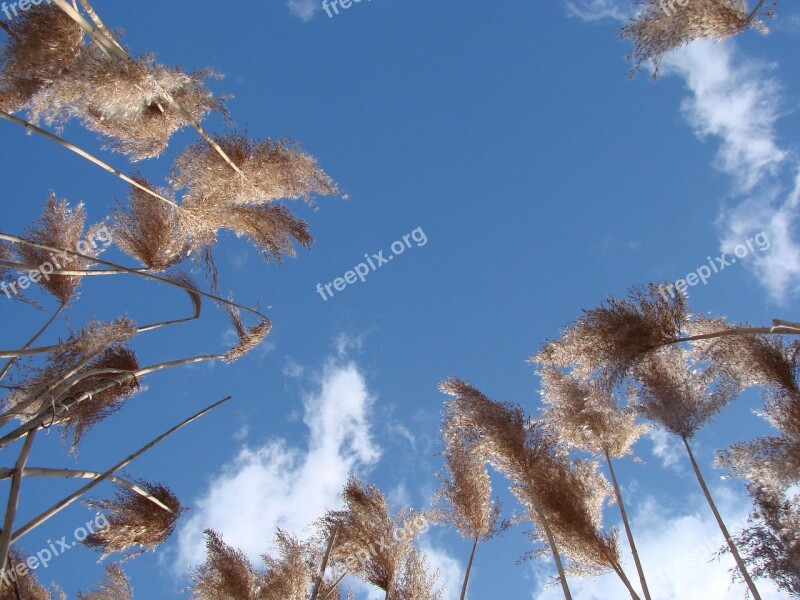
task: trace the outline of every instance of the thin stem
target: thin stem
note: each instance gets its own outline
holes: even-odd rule
[[[693,341],[740,335],[765,334],[798,335],[800,331],[793,328],[780,325],[771,327],[737,328],[716,332],[678,338],[667,343],[667,346],[681,342]]]
[[[25,467],[22,471],[22,477],[42,477],[76,479],[93,479],[102,475],[98,472],[79,470],[32,467]],[[135,483],[114,475],[106,477],[107,481],[123,486],[149,500],[167,512],[173,513],[174,511],[161,501],[150,494],[145,490]],[[13,476],[16,471],[15,469],[0,469],[0,480],[6,479]]]
[[[147,279],[161,282],[183,290],[191,294],[196,294],[255,315],[261,318],[268,318],[256,310],[235,303],[229,300],[213,295],[171,279],[155,275],[151,273],[126,267],[115,263],[62,248],[58,248],[38,243],[16,236],[0,232],[0,239],[33,247],[53,252],[67,253],[72,256],[78,257],[134,275]]]
[[[333,548],[338,531],[339,525],[337,524],[334,528],[327,545],[326,550],[317,575],[311,597],[311,600],[317,600],[329,559],[331,552]]]
[[[120,59],[126,65],[134,62],[127,52],[117,44],[98,27],[91,24],[75,10],[64,0],[52,0],[85,30],[84,31],[103,49]],[[206,141],[225,161],[236,173],[241,174],[241,170],[224,151],[205,129],[197,122],[187,110],[168,90],[159,85],[159,90],[167,100],[181,115]]]
[[[54,269],[46,274],[49,275],[58,275],[79,277],[88,276],[99,276],[124,274],[124,272],[115,269],[101,270],[97,269],[93,270],[89,269],[75,269],[71,270],[65,269]],[[30,271],[39,270],[42,265],[33,265],[22,263],[0,260],[0,267],[15,269],[19,271]],[[148,269],[137,269],[140,271],[148,271]]]
[[[559,553],[554,535],[547,521],[545,513],[538,496],[529,482],[529,496],[531,497],[534,509],[538,515],[541,525],[544,530],[553,555],[559,576],[560,583],[566,600],[572,600],[571,593],[566,578],[561,558]]]
[[[12,479],[3,526],[2,534],[0,534],[0,563],[5,565],[9,557],[9,553],[12,542],[12,532],[19,502],[22,476],[22,469],[24,468],[29,456],[35,436],[35,432],[30,432],[26,437],[19,455],[15,468],[15,472]]]
[[[733,540],[729,533],[727,528],[707,487],[706,483],[697,463],[686,436],[682,438],[693,467],[695,474],[722,533],[735,560],[741,574],[755,600],[761,600],[760,595],[752,580]]]
[[[326,600],[330,595],[330,594],[334,592],[339,584],[344,578],[347,574],[347,572],[345,572],[337,578],[337,580],[333,583],[332,587],[328,590],[322,598],[321,600]]]
[[[633,587],[629,579],[628,579],[621,566],[616,560],[611,562],[612,569],[617,573],[623,583],[628,590],[631,596],[632,600],[641,600],[641,599]]]
[[[0,110],[0,117],[25,128],[26,130],[34,132],[50,140],[75,153],[121,179],[127,183],[176,208],[181,209],[179,205],[144,185],[125,175],[123,173],[75,145],[37,126],[4,111]]]
[[[747,17],[746,20],[748,23],[754,20],[757,15],[758,11],[762,8],[766,1],[767,0],[760,0],[753,10],[751,12]]]
[[[230,395],[196,413],[170,429],[118,463],[78,490],[60,501],[24,525],[13,534],[11,542],[16,542],[22,537],[74,502],[91,489],[106,479],[115,472],[124,468],[139,456],[147,451],[180,429],[222,404],[230,400]]]
[[[469,579],[473,562],[479,542],[479,534],[475,539],[472,548],[461,590],[460,600],[465,600],[466,593]]]
[[[79,0],[80,4],[95,24],[96,28],[121,50],[125,50],[114,37],[108,28],[106,27],[92,7],[86,0]]]
[[[618,483],[609,452],[604,450],[605,456],[611,477],[614,491],[623,522],[626,533],[644,595],[646,600],[651,600],[650,593],[646,581],[643,569],[634,539],[624,503],[622,497],[620,488]]]
[[[26,343],[21,350],[27,350],[44,332],[55,320],[65,308],[67,304],[61,304],[58,308],[45,323]],[[17,357],[12,357],[0,371],[0,380],[2,380],[16,361]]]

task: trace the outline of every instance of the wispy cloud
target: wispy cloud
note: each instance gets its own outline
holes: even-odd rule
[[[661,460],[663,468],[670,468],[680,473],[684,472],[682,465],[685,458],[685,451],[676,437],[660,429],[652,429],[647,433],[647,437],[653,442],[652,454]]]
[[[356,472],[376,463],[380,456],[380,450],[371,437],[370,409],[373,399],[356,364],[330,359],[323,368],[318,383],[318,391],[304,398],[304,421],[309,431],[308,448],[292,447],[285,439],[277,439],[261,447],[243,447],[230,465],[212,479],[208,488],[193,504],[191,516],[179,531],[175,569],[181,573],[204,560],[203,529],[210,528],[220,532],[228,544],[239,548],[256,561],[278,527],[302,536],[308,525],[323,514],[325,509],[339,506],[338,495],[351,472]]]
[[[287,5],[291,13],[305,22],[310,21],[314,16],[316,11],[322,5],[316,0],[287,0]]]
[[[781,85],[776,76],[776,66],[744,57],[733,39],[722,43],[698,41],[666,54],[661,69],[662,76],[679,76],[685,83],[690,96],[682,104],[682,113],[700,140],[713,139],[720,145],[714,166],[729,177],[732,183],[730,196],[722,207],[716,223],[720,230],[721,250],[729,253],[745,239],[764,230],[771,242],[771,248],[747,261],[747,265],[775,301],[782,304],[800,290],[800,243],[796,235],[798,204],[800,200],[800,170],[796,156],[782,145],[776,127],[784,112],[785,101]],[[625,20],[625,6],[618,0],[569,0],[566,5],[570,14],[589,21],[605,18]]]
[[[796,156],[781,146],[775,127],[782,115],[784,101],[780,84],[774,76],[775,67],[743,57],[734,41],[723,44],[696,42],[667,56],[661,73],[683,77],[691,94],[681,107],[699,139],[716,138],[720,144],[715,166],[733,181],[731,196],[721,210],[717,223],[721,230],[721,250],[729,252],[744,239],[763,230],[772,243],[769,250],[754,257],[748,264],[775,301],[782,303],[800,288],[800,245],[794,232],[797,220],[797,206],[800,194],[800,176]]]
[[[566,7],[569,15],[577,17],[587,21],[595,21],[605,19],[624,20],[632,14],[632,7],[630,2],[624,2],[620,0],[567,0]]]

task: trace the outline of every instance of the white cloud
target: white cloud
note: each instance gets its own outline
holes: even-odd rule
[[[678,439],[664,430],[654,428],[647,432],[647,436],[653,443],[652,453],[660,459],[664,468],[671,468],[678,472],[684,472],[682,466],[686,456],[685,450]]]
[[[631,3],[618,0],[567,0],[566,7],[569,15],[578,17],[586,21],[595,21],[603,19],[625,20],[631,13]]]
[[[632,529],[653,600],[684,600],[688,599],[725,600],[744,597],[746,587],[742,584],[731,585],[730,569],[734,567],[734,560],[728,554],[717,560],[714,555],[724,542],[716,523],[705,500],[698,495],[691,498],[682,514],[672,514],[658,502],[651,500],[640,506],[632,521]],[[606,600],[610,598],[625,598],[630,596],[614,573],[595,579],[570,578],[569,583],[575,600]],[[747,497],[731,495],[720,488],[712,491],[729,528],[733,531],[744,525],[750,506]],[[757,580],[756,585],[764,600],[778,600],[785,597],[772,582]],[[639,581],[623,535],[620,536],[624,559],[623,567],[636,588]],[[558,600],[564,597],[559,586],[532,596],[537,600]],[[540,564],[535,567],[536,578],[542,583],[553,574]]]
[[[774,66],[741,57],[735,43],[716,44],[708,42],[697,42],[667,55],[662,72],[683,77],[692,95],[682,105],[685,116],[699,138],[716,137],[720,144],[715,167],[731,177],[733,184],[730,205],[724,206],[717,223],[722,229],[721,250],[730,253],[752,235],[764,231],[771,243],[769,250],[754,254],[746,264],[756,275],[775,301],[782,302],[800,287],[800,246],[795,234],[800,181],[796,158],[780,146],[775,126],[782,114],[781,86],[773,76]],[[795,175],[794,181],[787,181],[787,170]]]
[[[310,21],[313,18],[316,11],[322,4],[316,0],[287,0],[287,5],[291,13],[306,22]]]
[[[281,438],[257,448],[243,447],[231,464],[212,480],[208,489],[194,504],[190,516],[178,533],[176,570],[182,572],[204,560],[203,529],[210,528],[221,533],[228,544],[239,548],[255,560],[264,552],[278,527],[302,536],[306,527],[326,510],[340,505],[337,497],[350,473],[378,462],[380,451],[371,438],[369,413],[373,400],[355,363],[343,363],[331,360],[324,366],[317,392],[304,397],[304,421],[309,430],[308,448],[293,447]]]
[[[661,70],[663,76],[677,76],[685,81],[690,95],[682,104],[682,112],[699,139],[715,138],[719,144],[715,167],[733,179],[731,198],[721,209],[717,224],[721,231],[721,250],[728,253],[762,230],[771,242],[770,250],[754,255],[745,263],[776,302],[785,303],[788,297],[800,290],[800,244],[795,233],[797,226],[797,206],[800,201],[800,173],[796,156],[781,146],[775,127],[782,115],[784,101],[780,84],[774,75],[775,66],[743,57],[734,39],[719,44],[706,40],[695,42],[665,55]],[[626,14],[618,0],[569,0],[567,4],[568,12],[587,21],[609,18],[624,21]]]

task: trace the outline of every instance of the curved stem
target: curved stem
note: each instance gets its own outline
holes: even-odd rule
[[[686,437],[682,437],[686,449],[690,459],[696,476],[720,529],[735,560],[738,568],[752,595],[754,600],[761,600],[760,594],[755,586],[739,553],[734,541],[730,535],[726,526],[708,489],[706,483],[697,463],[688,441]]]
[[[791,327],[776,324],[774,327],[759,327],[737,328],[716,332],[683,337],[670,341],[665,345],[670,345],[682,342],[693,341],[740,335],[765,334],[800,335],[800,330],[796,330]],[[776,320],[777,324],[782,322]]]
[[[62,248],[58,248],[38,243],[16,236],[0,232],[0,239],[33,247],[53,252],[67,253],[74,256],[122,271],[129,274],[171,285],[192,294],[196,294],[255,315],[261,318],[268,318],[254,309],[242,306],[231,301],[202,291],[198,289],[168,278],[155,275],[151,273],[126,267],[115,263]]]
[[[604,449],[604,453],[611,477],[614,491],[617,502],[622,518],[624,526],[635,564],[644,596],[646,600],[651,600],[650,593],[646,581],[638,552],[636,546],[619,486],[609,452]]]
[[[174,208],[181,209],[179,205],[131,178],[123,174],[123,173],[75,145],[37,126],[4,111],[0,110],[0,117],[6,120],[25,128],[27,130],[38,134],[48,139],[77,154],[92,163],[98,166],[129,184],[170,205]]]
[[[479,542],[479,536],[476,536],[474,541],[469,559],[464,578],[461,591],[460,600],[465,600],[466,593],[469,579],[473,562]]]
[[[21,350],[27,350],[44,332],[55,320],[65,308],[67,304],[61,304],[58,308],[45,323],[26,343]],[[0,371],[0,379],[1,381],[16,361],[19,356],[13,356]]]
[[[230,395],[196,413],[170,429],[118,463],[78,490],[60,501],[18,529],[12,536],[12,543],[17,541],[22,537],[74,502],[91,489],[119,470],[124,468],[139,456],[147,451],[175,432],[222,404],[230,400]]]

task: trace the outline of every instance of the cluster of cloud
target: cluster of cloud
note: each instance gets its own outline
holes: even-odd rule
[[[304,422],[308,428],[307,448],[293,447],[284,439],[274,440],[260,447],[242,447],[232,463],[211,480],[206,492],[194,502],[190,518],[185,521],[178,534],[176,570],[182,574],[205,559],[203,529],[210,528],[220,532],[227,543],[239,548],[254,560],[266,551],[265,543],[273,538],[278,527],[299,535],[328,508],[339,506],[338,494],[344,486],[350,473],[358,473],[377,463],[382,452],[372,438],[369,416],[374,400],[356,363],[331,358],[326,362],[318,379],[318,391],[303,398]]]

